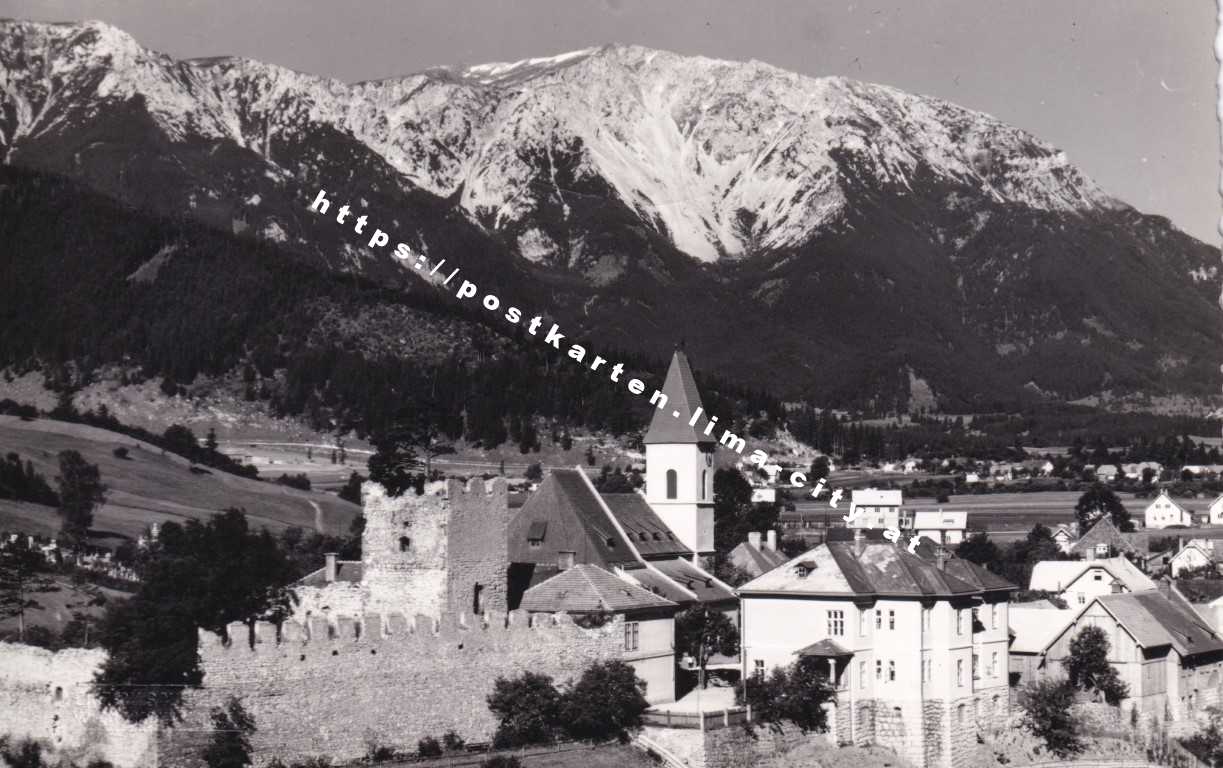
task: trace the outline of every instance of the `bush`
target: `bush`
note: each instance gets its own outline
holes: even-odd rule
[[[776,667],[767,675],[753,676],[739,683],[736,689],[736,703],[751,705],[755,721],[767,724],[778,731],[784,722],[793,722],[802,732],[827,730],[827,716],[822,705],[834,699],[835,693],[819,670],[821,661],[812,658],[800,660],[786,667]]]
[[[513,747],[534,744],[546,744],[554,741],[559,728],[562,697],[550,676],[527,672],[516,678],[496,678],[494,689],[487,699],[489,710],[499,719],[493,742],[495,747]]]
[[[307,491],[312,490],[311,482],[306,474],[302,473],[294,475],[283,474],[275,480],[279,484],[300,490]]]
[[[646,683],[636,676],[634,669],[623,661],[612,660],[590,665],[574,685],[566,692],[562,705],[562,716],[565,730],[572,737],[579,740],[600,741],[623,736],[630,730],[641,728],[643,714],[649,706],[645,698]]]
[[[451,752],[462,750],[465,746],[465,742],[453,729],[446,732],[443,736],[442,743],[446,751]]]
[[[481,768],[521,768],[521,762],[516,756],[508,755],[497,755],[484,760],[481,764]]]
[[[129,449],[123,446],[120,446],[115,448],[112,452],[115,457],[122,460],[129,460]]]
[[[1043,680],[1029,686],[1026,690],[1021,703],[1024,714],[1024,725],[1036,736],[1044,741],[1047,748],[1057,756],[1063,758],[1081,751],[1084,745],[1079,735],[1077,723],[1070,713],[1070,708],[1074,701],[1075,687],[1067,680]]]
[[[525,478],[530,481],[537,482],[541,480],[543,475],[541,465],[537,462],[528,465],[525,471]]]
[[[444,753],[441,745],[433,736],[427,736],[418,741],[417,753],[419,757],[435,757],[440,756]]]

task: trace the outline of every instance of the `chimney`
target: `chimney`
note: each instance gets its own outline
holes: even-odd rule
[[[1123,586],[1120,580],[1114,579],[1111,584],[1111,594],[1120,594],[1123,590]]]
[[[945,566],[947,559],[947,553],[945,549],[937,546],[935,556],[935,564],[937,569],[941,571],[945,571]]]
[[[325,553],[325,581],[330,584],[336,580],[337,570],[336,553]]]
[[[750,547],[759,550],[761,547],[761,533],[757,531],[748,532],[748,543]]]
[[[866,543],[864,531],[860,528],[855,528],[853,535],[854,551],[856,556],[861,556],[864,552]]]
[[[767,531],[766,540],[766,549],[773,551],[777,551],[777,537],[775,528]]]

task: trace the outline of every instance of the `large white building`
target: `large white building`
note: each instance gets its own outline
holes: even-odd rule
[[[901,530],[908,530],[912,528],[912,515],[902,508],[903,499],[901,490],[894,490],[868,488],[851,490],[851,506],[855,511],[855,516],[847,523],[847,527],[859,529],[880,529],[893,528]]]
[[[860,744],[877,743],[891,747],[916,766],[939,768],[963,765],[978,728],[1001,723],[1008,714],[1008,597],[1015,586],[975,564],[947,556],[941,548],[923,547],[928,557],[910,554],[903,544],[870,540],[858,529],[853,540],[824,543],[739,587],[744,677],[762,674],[806,656],[825,660],[838,695],[833,721],[837,740]]]
[[[1095,597],[1108,594],[1146,591],[1156,589],[1156,584],[1125,557],[1114,557],[1089,560],[1042,561],[1034,566],[1030,580],[1029,589],[1035,591],[1045,591],[1057,594],[1073,609],[1087,604]]]
[[[1176,525],[1189,526],[1193,524],[1192,514],[1170,498],[1166,490],[1161,490],[1158,496],[1146,508],[1144,512],[1144,519],[1145,527],[1149,529],[1158,529]]]

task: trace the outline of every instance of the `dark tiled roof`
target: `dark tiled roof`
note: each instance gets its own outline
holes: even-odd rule
[[[644,588],[673,602],[684,604],[693,602],[693,596],[679,588],[679,586],[668,577],[644,567],[626,570],[626,574],[641,584]]]
[[[735,599],[734,593],[724,587],[709,574],[702,571],[688,561],[677,558],[673,560],[659,561],[652,563],[656,568],[688,590],[695,593],[700,602],[715,602]]]
[[[363,563],[359,561],[336,561],[336,582],[355,583],[361,583],[363,574]],[[303,576],[296,584],[302,586],[320,587],[327,585],[325,567]]]
[[[934,563],[910,553],[902,546],[885,542],[863,541],[860,554],[855,542],[832,542],[822,545],[751,581],[739,588],[739,593],[848,594],[863,596],[885,595],[923,597],[947,597],[977,595],[992,589],[1015,589],[1010,585],[998,584],[972,567],[955,566],[941,570]],[[808,560],[815,567],[801,568],[795,567]]]
[[[537,612],[556,612],[585,613],[606,611],[615,612],[641,609],[678,607],[675,603],[658,596],[643,588],[628,582],[596,566],[585,564],[579,564],[552,577],[526,591],[520,604],[521,609]]]
[[[662,556],[691,556],[691,551],[681,543],[638,493],[616,493],[614,494],[601,494],[602,499],[643,557]]]
[[[528,544],[532,530],[538,530],[537,523],[548,523],[546,535],[557,541],[577,536],[586,538],[587,548],[578,550],[580,559],[598,564],[630,562],[636,558],[605,512],[579,469],[555,469],[548,474],[520,511],[511,525],[509,552],[511,562],[534,562],[539,554],[531,551]],[[576,524],[582,527],[580,531],[567,530]]]
[[[730,561],[753,576],[759,575],[783,564],[788,558],[782,553],[776,550],[771,550],[763,547],[759,548],[753,546],[747,542],[741,542],[728,555]]]
[[[841,657],[853,655],[852,652],[844,648],[832,640],[826,638],[796,651],[794,655],[803,656],[826,657]]]
[[[1071,552],[1084,552],[1102,543],[1115,547],[1120,553],[1137,551],[1130,538],[1121,532],[1112,521],[1111,516],[1105,515],[1081,536],[1071,547]]]
[[[675,350],[661,391],[668,397],[665,407],[655,410],[643,443],[684,443],[689,444],[700,443],[711,444],[715,442],[714,438],[701,434],[708,422],[703,414],[694,426],[689,426],[692,415],[701,404],[700,394],[686,356],[681,350]],[[671,415],[677,410],[679,417]]]
[[[1170,645],[1183,656],[1223,650],[1223,642],[1187,604],[1177,599],[1171,599],[1157,590],[1119,594],[1100,595],[1097,600],[1110,611],[1141,645],[1150,648]]]

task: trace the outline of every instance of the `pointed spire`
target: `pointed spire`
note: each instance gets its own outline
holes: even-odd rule
[[[711,444],[717,442],[713,436],[704,435],[703,431],[708,423],[708,415],[702,411],[695,424],[690,426],[693,414],[702,406],[700,395],[690,365],[682,348],[677,348],[673,354],[662,390],[667,397],[665,406],[655,411],[644,439],[645,444],[672,443],[689,444],[706,443]]]

